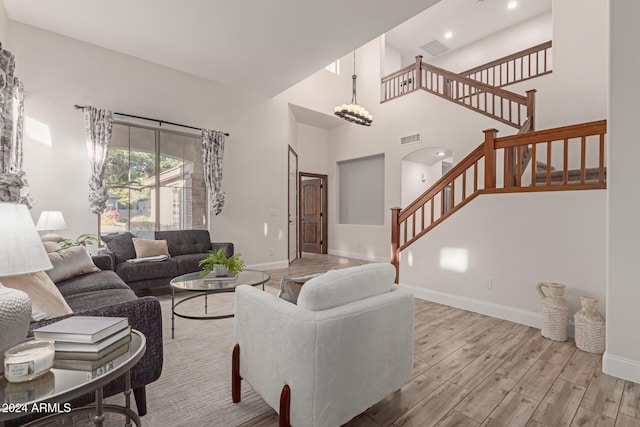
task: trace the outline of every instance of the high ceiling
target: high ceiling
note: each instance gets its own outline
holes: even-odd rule
[[[447,48],[450,52],[497,32],[520,23],[552,9],[552,0],[443,0],[433,6],[386,33],[386,42],[401,52],[404,58],[413,58],[417,55],[423,55],[423,60],[427,62],[434,57],[420,47],[436,40]],[[450,39],[444,36],[450,31]]]
[[[386,1],[382,0],[196,0],[182,1],[160,0],[4,0],[8,18],[14,20],[225,84],[270,96],[277,94],[321,69],[338,58],[382,34],[439,1],[435,0]]]
[[[426,62],[432,57],[420,47],[437,40],[451,51],[551,9],[552,0],[517,0],[514,9],[506,7],[514,0],[411,0],[395,1],[373,0],[191,0],[184,2],[165,0],[3,0],[10,19],[123,53],[218,82],[268,96],[277,94],[314,73],[356,48],[386,32],[386,41],[400,51],[405,59],[421,54]],[[444,34],[450,31],[453,37],[446,39]]]

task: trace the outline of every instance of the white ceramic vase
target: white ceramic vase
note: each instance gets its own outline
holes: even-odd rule
[[[597,310],[598,299],[582,296],[581,299],[582,308],[574,315],[575,331],[575,338],[576,346],[581,350],[592,353],[601,354],[605,351],[605,319]]]
[[[537,284],[537,290],[542,298],[542,327],[541,334],[545,337],[557,341],[566,341],[568,337],[568,304],[564,297],[564,291],[565,285],[556,283],[549,283],[543,282]]]
[[[4,352],[8,349],[18,344],[23,342],[26,338],[31,317],[31,302],[28,296],[25,292],[16,289],[4,287],[0,282],[0,354],[3,360],[0,366],[0,373],[4,372]]]

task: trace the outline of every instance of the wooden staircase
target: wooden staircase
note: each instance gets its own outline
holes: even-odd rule
[[[481,144],[406,208],[392,208],[391,233],[391,261],[396,267],[396,283],[399,276],[399,256],[401,252],[479,195],[506,193],[573,190],[606,189],[605,148],[606,121],[604,120],[539,131],[535,131],[535,90],[528,90],[525,97],[502,88],[508,85],[551,73],[550,51],[553,45],[550,41],[457,74],[422,62],[422,56],[415,57],[417,62],[381,79],[383,103],[419,90],[425,91],[487,116],[518,129],[518,134],[498,138],[496,129],[484,130],[484,140]],[[557,171],[553,165],[562,164]]]
[[[534,130],[535,90],[527,91],[525,96],[501,88],[508,85],[550,73],[551,69],[550,53],[551,45],[550,41],[463,72],[459,74],[422,62],[422,56],[416,56],[415,63],[381,79],[381,104],[419,90],[423,90],[511,126],[520,130],[528,119],[529,129]]]
[[[499,138],[495,129],[485,130],[483,142],[439,180],[406,208],[392,208],[391,231],[391,262],[397,267],[396,283],[399,275],[399,256],[401,252],[475,198],[482,194],[602,189],[606,189],[605,148],[606,120],[519,134]],[[534,167],[526,168],[526,149],[530,150],[529,161]],[[552,166],[554,159],[563,165],[557,170]],[[526,180],[526,170],[530,176]]]

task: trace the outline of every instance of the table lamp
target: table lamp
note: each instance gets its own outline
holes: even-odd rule
[[[55,241],[57,242],[63,240],[61,236],[55,233],[50,232],[55,231],[62,230],[67,228],[63,215],[60,211],[42,211],[36,226],[36,230],[47,232],[41,238],[42,241]]]
[[[26,206],[21,204],[7,203],[0,203],[0,265],[0,360],[6,350],[24,341],[27,335],[31,314],[31,302],[27,294],[16,289],[4,287],[1,283],[3,277],[17,276],[51,269],[52,265],[46,252]],[[0,374],[4,369],[3,363],[0,367]]]

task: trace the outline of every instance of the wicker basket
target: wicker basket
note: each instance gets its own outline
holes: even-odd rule
[[[563,295],[564,291],[565,285],[556,283],[547,283],[543,282],[537,284],[537,289],[542,298],[542,327],[541,334],[545,337],[557,341],[566,341],[568,337],[568,305]],[[542,290],[547,289],[548,295]]]
[[[581,350],[591,353],[602,354],[605,349],[605,319],[597,310],[598,299],[587,297],[581,297],[582,309],[574,315],[575,329],[575,338],[576,346]]]

